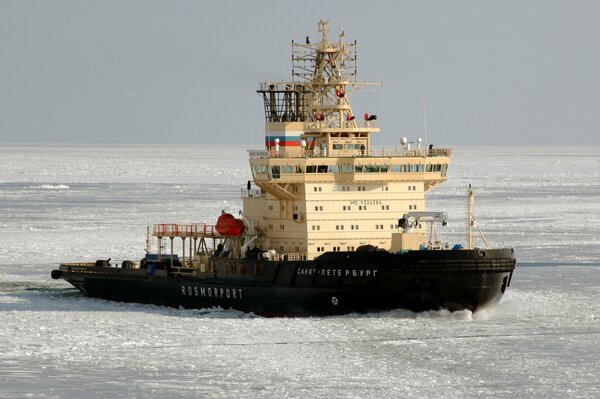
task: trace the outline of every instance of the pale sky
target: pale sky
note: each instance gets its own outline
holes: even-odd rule
[[[378,94],[368,92],[353,102],[355,114],[376,113],[383,129],[374,143],[384,145],[398,144],[401,135],[414,139],[425,134],[423,111],[426,107],[429,142],[442,145],[463,144],[492,145],[600,145],[600,1],[309,1],[63,1],[0,0],[0,144],[12,143],[255,144],[263,143],[264,117],[261,98],[255,92],[261,80],[290,80],[291,65],[290,40],[303,41],[306,35],[316,39],[318,19],[329,18],[332,37],[342,26],[348,39],[358,41],[358,80],[384,82]]]

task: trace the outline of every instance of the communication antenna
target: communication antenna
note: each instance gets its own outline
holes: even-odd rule
[[[425,141],[426,145],[429,144],[428,139],[428,130],[427,115],[427,111],[425,99],[424,95],[422,95],[422,101],[423,113],[424,123],[425,137]]]

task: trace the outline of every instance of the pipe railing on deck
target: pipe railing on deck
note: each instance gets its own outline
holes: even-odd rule
[[[216,237],[220,236],[214,225],[208,225],[204,223],[184,224],[175,224],[171,223],[169,224],[155,224],[153,228],[153,235],[157,237],[191,237],[195,238],[202,237]]]
[[[273,146],[265,150],[248,150],[250,159],[287,158],[322,158],[337,157],[360,158],[402,157],[449,157],[452,152],[450,148],[426,148],[418,149],[396,148],[392,150],[387,150],[386,149],[365,151],[340,149],[342,150],[323,151],[320,149],[303,149],[295,147],[292,150],[281,147],[277,152]]]

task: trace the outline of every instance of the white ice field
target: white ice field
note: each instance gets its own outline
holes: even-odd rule
[[[441,231],[449,243],[464,242],[464,197],[468,183],[475,187],[477,216],[493,246],[514,246],[519,262],[511,284],[499,306],[476,313],[439,311],[416,314],[405,310],[343,317],[267,319],[234,311],[170,309],[147,305],[127,304],[87,298],[63,281],[50,280],[50,271],[61,262],[104,258],[137,259],[144,255],[146,226],[160,222],[213,222],[223,208],[236,214],[241,205],[240,192],[250,177],[245,146],[0,146],[0,398],[235,397],[336,397],[475,398],[483,397],[600,398],[600,163],[600,147],[455,147],[448,181],[429,194],[428,210],[447,210],[451,223]]]

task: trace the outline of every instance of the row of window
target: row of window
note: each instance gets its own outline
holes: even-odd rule
[[[352,210],[352,206],[350,205],[343,205],[342,208],[343,211],[350,211]],[[367,205],[359,205],[357,209],[362,211],[367,210]],[[316,212],[323,211],[323,206],[315,206],[314,209]],[[390,210],[390,206],[388,205],[381,205],[381,210]],[[414,205],[409,205],[409,210],[417,210],[417,206],[416,204]],[[272,212],[274,208],[273,205],[269,205],[268,208]],[[298,211],[298,209],[297,205],[293,208]],[[282,205],[281,210],[285,210],[284,205],[283,207]]]
[[[341,186],[341,191],[346,192],[352,191],[350,186]],[[357,191],[367,191],[366,186],[358,186],[357,189]],[[385,186],[381,187],[382,191],[389,191],[389,187],[388,186]]]
[[[349,186],[341,186],[341,191],[344,192],[348,192],[352,191],[351,187]],[[357,186],[357,191],[361,192],[366,192],[367,190],[367,186]],[[314,186],[313,189],[314,192],[322,192],[322,187],[320,186]],[[416,186],[412,185],[408,185],[408,191],[416,191]],[[384,186],[380,188],[383,191],[389,191],[389,187],[388,186]]]
[[[332,247],[332,251],[336,252],[340,252],[341,251],[341,247],[337,246],[338,247],[333,246],[335,247]],[[316,250],[318,252],[325,252],[325,247],[317,247]],[[348,251],[354,251],[355,249],[355,247],[353,246],[349,246],[345,249]]]
[[[307,165],[305,170],[299,165],[287,165],[271,166],[270,172],[273,178],[279,178],[282,173],[286,174],[299,173],[385,173],[389,172],[398,173],[437,172],[442,172],[442,176],[446,175],[448,164],[420,164],[366,165],[360,165],[344,164],[342,165]],[[263,174],[267,173],[267,165],[252,165],[252,170],[254,174]]]
[[[341,207],[343,211],[350,211],[352,210],[352,206],[348,205],[348,206],[345,205]],[[369,208],[368,207],[367,205],[359,205],[358,208],[359,211],[365,211]],[[381,205],[381,210],[390,210],[390,206],[388,205]],[[409,210],[417,210],[417,205],[415,204],[413,205],[409,205]],[[323,206],[318,206],[320,207],[315,206],[315,211],[323,211]]]
[[[384,229],[384,225],[382,224],[376,224],[375,227],[376,230],[382,230]],[[313,231],[320,231],[320,225],[312,225],[311,227]],[[355,224],[351,225],[350,224],[350,229],[353,230],[359,230],[359,225]],[[335,227],[338,231],[346,229],[344,225],[336,225]],[[390,229],[396,229],[398,228],[398,224],[390,224]]]
[[[268,209],[269,211],[273,211],[275,207],[273,206],[275,205],[268,205]],[[285,205],[281,205],[280,209],[282,210],[280,211],[285,211]],[[298,211],[298,209],[299,209],[297,205],[294,206],[294,211]],[[317,210],[316,208],[315,210]]]
[[[350,230],[359,230],[359,225],[357,224],[354,224],[350,225]],[[320,225],[311,225],[311,229],[314,231],[320,231]],[[382,224],[376,224],[375,227],[376,230],[382,230],[384,229],[384,225]],[[340,231],[345,229],[344,225],[336,225],[336,230]],[[390,229],[398,229],[398,224],[390,224]],[[273,226],[274,225],[270,224],[268,226],[269,230],[273,230]],[[279,225],[280,229],[283,230],[285,229],[285,225]],[[420,229],[421,225],[419,225]]]

